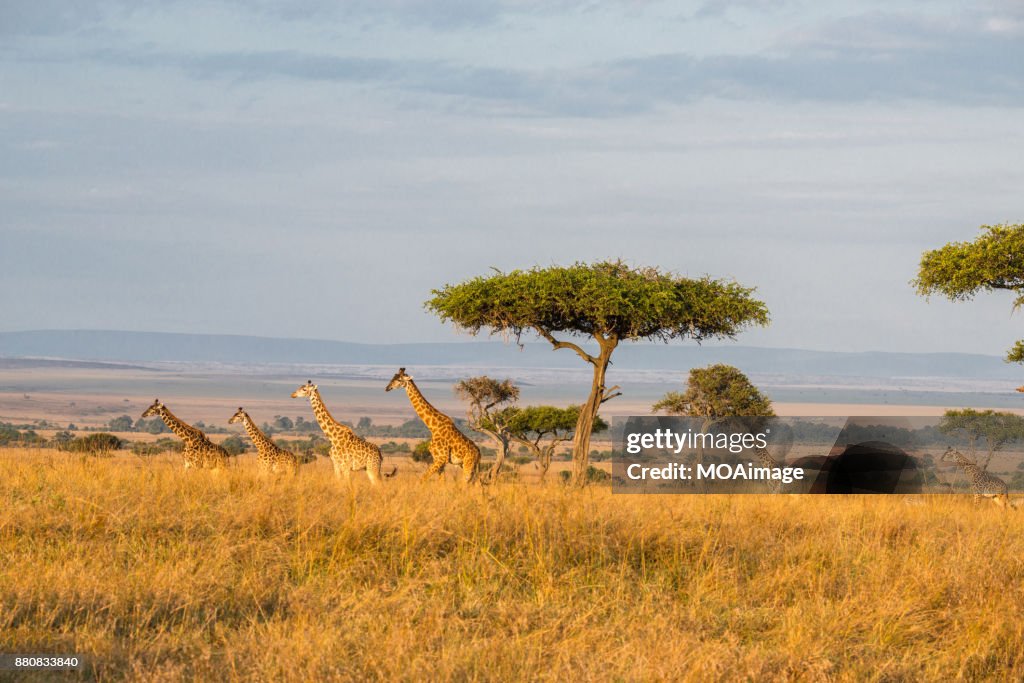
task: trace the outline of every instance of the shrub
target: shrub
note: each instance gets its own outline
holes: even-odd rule
[[[221,444],[220,444],[230,456],[236,456],[244,453],[248,451],[248,446],[239,435],[233,435],[225,439]]]
[[[81,453],[96,455],[105,454],[122,448],[124,444],[122,440],[112,434],[101,432],[97,432],[81,437],[76,437],[66,444],[65,449],[70,452]]]
[[[419,442],[413,450],[411,456],[412,460],[416,462],[431,463],[433,459],[429,451],[430,440]]]
[[[598,483],[606,481],[610,479],[610,475],[605,471],[591,465],[587,468],[586,479],[588,483]],[[566,470],[559,472],[560,481],[567,485],[570,483],[572,474],[571,471]]]

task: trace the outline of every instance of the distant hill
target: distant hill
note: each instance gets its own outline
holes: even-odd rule
[[[283,363],[398,366],[434,365],[491,368],[579,368],[577,356],[566,350],[554,352],[546,342],[531,341],[521,350],[515,345],[492,341],[374,345],[335,341],[242,336],[85,330],[44,330],[0,333],[0,358],[38,358],[129,363],[166,361],[248,363]],[[976,354],[948,353],[917,354],[878,352],[854,353],[732,346],[700,346],[693,342],[674,344],[624,344],[616,353],[614,363],[619,369],[684,371],[690,368],[719,362],[734,365],[749,373],[797,376],[938,377],[1012,380],[1021,376],[1021,369],[1003,362],[999,357]]]

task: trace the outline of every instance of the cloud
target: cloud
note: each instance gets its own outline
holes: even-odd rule
[[[20,1],[14,0],[0,3],[0,35],[12,36],[17,35],[42,36],[63,34],[101,21],[103,16],[100,5],[86,0],[79,2],[66,2],[62,0],[38,0]]]
[[[433,106],[433,98],[458,99],[463,107],[532,115],[607,117],[634,113],[711,98],[789,102],[933,101],[947,104],[1024,106],[1024,43],[1013,33],[1016,25],[998,24],[994,30],[989,17],[974,16],[956,21],[897,15],[876,14],[838,20],[807,31],[792,33],[775,47],[757,54],[698,56],[682,53],[647,56],[571,68],[526,69],[515,67],[483,67],[442,60],[364,58],[288,50],[232,52],[193,55],[142,50],[98,50],[88,55],[93,59],[114,64],[178,67],[195,78],[246,81],[285,79],[378,85],[386,90],[424,95],[414,106]]]

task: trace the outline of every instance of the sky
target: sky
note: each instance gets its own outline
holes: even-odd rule
[[[619,258],[688,275],[728,278],[755,287],[773,315],[770,327],[743,332],[739,344],[813,349],[1001,353],[1024,334],[1024,312],[1012,316],[1011,294],[986,294],[967,304],[924,299],[909,286],[923,251],[976,236],[981,225],[1024,222],[1024,4],[1016,0],[945,1],[707,0],[692,2],[550,0],[154,1],[122,0],[6,0],[0,7],[0,330],[113,329],[321,338],[376,343],[465,339],[422,309],[433,288],[497,270]]]

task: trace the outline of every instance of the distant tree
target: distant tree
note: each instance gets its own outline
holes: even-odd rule
[[[917,277],[911,282],[919,294],[928,297],[937,293],[953,301],[970,301],[977,293],[1004,290],[1015,294],[1013,305],[1014,311],[1024,303],[1024,224],[1000,224],[981,227],[982,234],[972,242],[952,242],[938,249],[925,252],[922,257]],[[1024,362],[1024,340],[1020,340],[1007,352],[1006,361],[1018,363]]]
[[[276,430],[283,431],[292,431],[294,428],[294,423],[288,416],[275,416],[273,425]]]
[[[730,338],[750,324],[766,325],[769,319],[766,305],[752,297],[753,289],[729,282],[707,278],[691,279],[649,268],[634,268],[621,261],[577,264],[567,267],[534,268],[527,271],[499,272],[433,291],[425,306],[440,317],[475,335],[484,329],[520,340],[522,333],[532,331],[548,341],[555,350],[570,349],[593,368],[593,377],[589,396],[580,411],[573,442],[573,484],[584,485],[587,479],[592,428],[602,404],[620,394],[617,387],[605,387],[606,372],[613,353],[621,341]],[[589,339],[598,346],[596,355],[577,344],[555,337],[564,334]]]
[[[685,392],[669,392],[652,406],[652,411],[675,415],[702,418],[702,432],[708,432],[714,425],[724,423],[734,417],[771,417],[775,415],[771,402],[738,368],[725,364],[717,364],[702,368],[694,368],[690,370]],[[697,463],[704,463],[704,449],[700,447],[697,454]]]
[[[432,456],[429,451],[430,440],[424,441],[417,444],[413,450],[410,456],[414,462],[428,463],[432,462]]]
[[[227,452],[229,456],[236,456],[244,453],[248,451],[248,446],[239,435],[232,435],[225,439],[220,444]]]
[[[685,392],[669,392],[651,407],[653,412],[664,412],[668,414],[704,418],[703,426],[706,431],[715,423],[734,416],[771,417],[775,415],[770,399],[751,383],[748,377],[737,368],[724,364],[717,364],[702,368],[694,368],[690,370]]]
[[[135,424],[136,431],[154,434],[169,433],[170,431],[162,419],[158,417],[154,417],[150,419],[139,419]]]
[[[978,440],[984,442],[986,450],[986,456],[980,465],[982,470],[986,470],[994,454],[1012,442],[1024,439],[1024,417],[1010,413],[991,410],[979,411],[967,408],[959,410],[947,410],[938,425],[940,431],[946,434],[962,433],[967,436],[972,451],[976,449]]]
[[[502,422],[513,440],[519,443],[538,460],[541,481],[545,480],[555,452],[560,444],[572,440],[578,423],[580,412],[580,406],[561,408],[541,404],[540,406],[510,407],[502,410],[497,419]],[[592,433],[599,433],[607,429],[609,425],[597,415],[591,427]]]
[[[489,436],[497,446],[495,459],[486,477],[486,481],[495,481],[502,468],[507,455],[512,436],[505,422],[506,413],[501,409],[518,401],[520,390],[511,379],[497,380],[484,375],[461,380],[455,386],[454,391],[459,398],[468,402],[467,423],[474,430]]]
[[[356,430],[363,432],[370,430],[373,426],[372,418],[368,416],[363,416],[359,418],[356,426]]]
[[[73,442],[75,437],[71,432],[66,430],[55,433],[51,441],[53,447],[59,450],[67,450],[69,444]]]
[[[132,418],[128,415],[122,415],[109,421],[107,426],[111,431],[118,432],[128,432],[133,430],[134,423]]]

